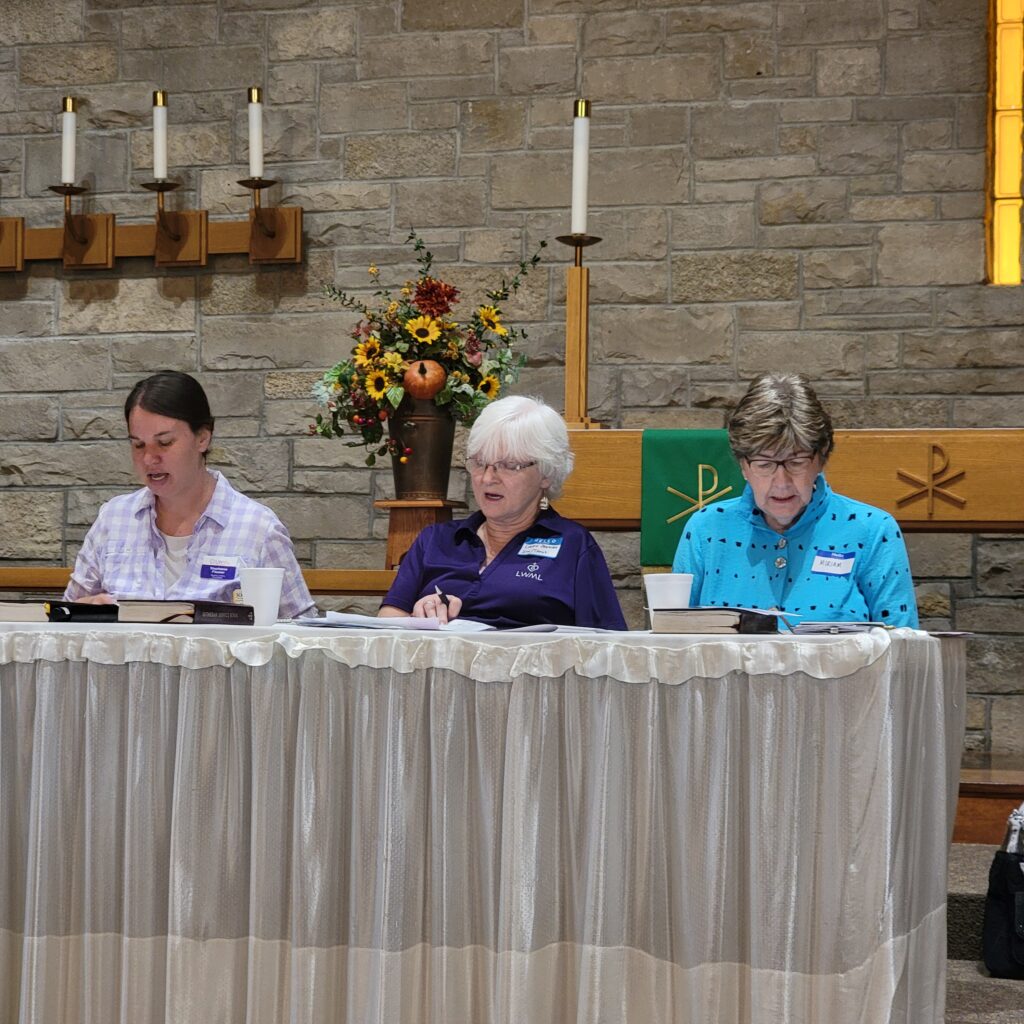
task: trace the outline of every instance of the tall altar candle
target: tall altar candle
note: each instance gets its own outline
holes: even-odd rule
[[[590,124],[590,101],[578,98],[574,104],[571,217],[571,234],[586,234],[587,224],[588,178],[588,159]]]
[[[248,91],[249,159],[249,172],[250,178],[261,178],[263,174],[263,132],[262,109],[262,90],[258,87],[251,87]]]
[[[156,90],[153,94],[153,168],[154,178],[159,181],[166,180],[167,176],[167,92],[163,90]]]
[[[62,139],[61,162],[61,183],[66,184],[74,184],[75,176],[77,100],[69,95],[62,98]]]

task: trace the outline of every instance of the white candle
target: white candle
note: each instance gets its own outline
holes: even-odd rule
[[[64,96],[62,102],[62,139],[61,162],[61,183],[66,184],[75,184],[75,150],[76,138],[77,102],[74,97]]]
[[[262,97],[261,88],[253,87],[248,90],[249,101],[248,106],[249,138],[249,172],[250,178],[263,178],[263,133],[262,110]]]
[[[586,100],[576,100],[574,106],[571,218],[571,234],[586,234],[587,222],[588,184],[588,159],[590,124],[590,102]]]
[[[168,175],[167,166],[167,93],[163,90],[158,90],[153,92],[153,168],[154,178],[159,181],[166,180]]]

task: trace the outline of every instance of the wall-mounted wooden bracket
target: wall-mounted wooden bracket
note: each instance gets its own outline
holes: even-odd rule
[[[302,211],[301,207],[263,207],[261,201],[262,191],[277,183],[275,179],[249,178],[238,182],[252,192],[253,204],[249,212],[250,226],[249,256],[251,264],[264,263],[296,263],[301,261]]]
[[[0,271],[22,271],[24,262],[24,218],[0,218]]]
[[[64,268],[69,269],[111,269],[114,264],[114,246],[115,214],[102,214],[74,215],[69,218],[70,223],[66,222],[62,255]]]
[[[209,249],[209,236],[208,213],[204,210],[167,212],[162,219],[157,218],[154,259],[157,266],[206,266]]]
[[[66,269],[112,269],[114,261],[114,246],[115,216],[111,214],[71,214],[72,197],[87,192],[87,187],[70,184],[62,184],[57,186],[50,186],[50,190],[63,196],[64,206],[64,225],[61,234],[60,256]]]
[[[63,260],[66,267],[77,269],[109,269],[119,257],[153,257],[158,266],[206,266],[208,255],[248,253],[252,264],[302,262],[302,207],[262,207],[258,223],[252,209],[244,220],[209,220],[206,210],[160,211],[161,187],[158,192],[158,213],[150,223],[117,224],[113,214],[72,215],[67,212],[63,227],[25,228],[19,218],[0,219],[0,273],[23,270],[24,261]],[[85,190],[77,186],[58,186],[53,189],[63,194],[65,189]],[[66,211],[70,211],[70,194],[65,195]],[[84,243],[74,242],[76,234]]]
[[[163,180],[143,183],[142,187],[157,193],[157,211],[155,221],[154,258],[157,266],[206,266],[208,253],[208,214],[206,210],[166,212],[164,198],[165,194],[180,187],[180,183]]]
[[[276,207],[250,210],[250,243],[249,247],[250,263],[300,263],[302,256],[301,240],[302,236],[303,211],[301,207]]]

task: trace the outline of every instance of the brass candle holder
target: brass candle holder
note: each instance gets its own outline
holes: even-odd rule
[[[81,195],[88,191],[87,186],[64,183],[48,187],[50,191],[63,196],[64,208],[63,236],[61,250],[64,268],[112,269],[114,261],[114,230],[115,216],[111,214],[72,214],[72,197]]]
[[[142,183],[143,188],[156,193],[157,203],[154,248],[154,261],[157,266],[206,266],[208,254],[208,212],[204,210],[172,211],[165,210],[165,195],[180,188],[182,184],[164,179]]]
[[[579,233],[556,236],[556,240],[574,248],[574,263],[567,270],[566,311],[565,390],[565,419],[569,429],[601,429],[602,424],[588,417],[588,364],[589,304],[589,269],[583,266],[582,250],[601,241],[600,237]]]
[[[277,180],[258,177],[251,177],[237,182],[252,192],[252,205],[249,212],[250,228],[249,253],[251,263],[297,263],[301,261],[302,207],[267,207],[262,205],[261,195],[264,190],[278,183]]]

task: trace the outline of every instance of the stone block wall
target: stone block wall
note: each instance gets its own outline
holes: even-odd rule
[[[171,203],[208,209],[212,218],[244,215],[247,206],[245,88],[265,86],[267,173],[281,180],[268,200],[304,206],[307,258],[299,268],[252,270],[244,257],[213,257],[207,270],[156,271],[150,260],[121,260],[113,272],[65,273],[52,261],[0,276],[0,561],[68,564],[103,498],[133,485],[119,407],[130,384],[156,367],[195,371],[210,391],[218,421],[217,460],[234,481],[282,514],[309,566],[381,566],[387,522],[371,506],[392,487],[386,470],[365,468],[360,451],[303,435],[313,413],[307,390],[317,372],[346,354],[351,316],[322,297],[325,282],[363,289],[371,259],[393,285],[413,272],[405,235],[415,224],[455,282],[474,294],[538,244],[568,230],[571,101],[579,94],[593,100],[590,231],[604,240],[587,252],[592,288],[592,414],[617,427],[719,426],[749,377],[765,369],[809,372],[841,427],[1024,426],[1024,303],[1019,290],[983,284],[987,53],[985,0],[449,0],[181,0],[3,0],[0,38],[0,216],[23,216],[32,228],[59,223],[59,201],[45,190],[59,177],[59,97],[81,98],[78,167],[92,189],[88,204],[128,222],[151,218],[150,92],[170,90],[170,172],[185,185]],[[909,543],[926,623],[973,629],[969,746],[1024,752],[1024,545],[1012,536],[916,535]],[[506,313],[531,332],[522,389],[561,403],[565,265],[569,252],[552,242],[545,262]],[[631,619],[639,623],[635,535],[602,535]]]

